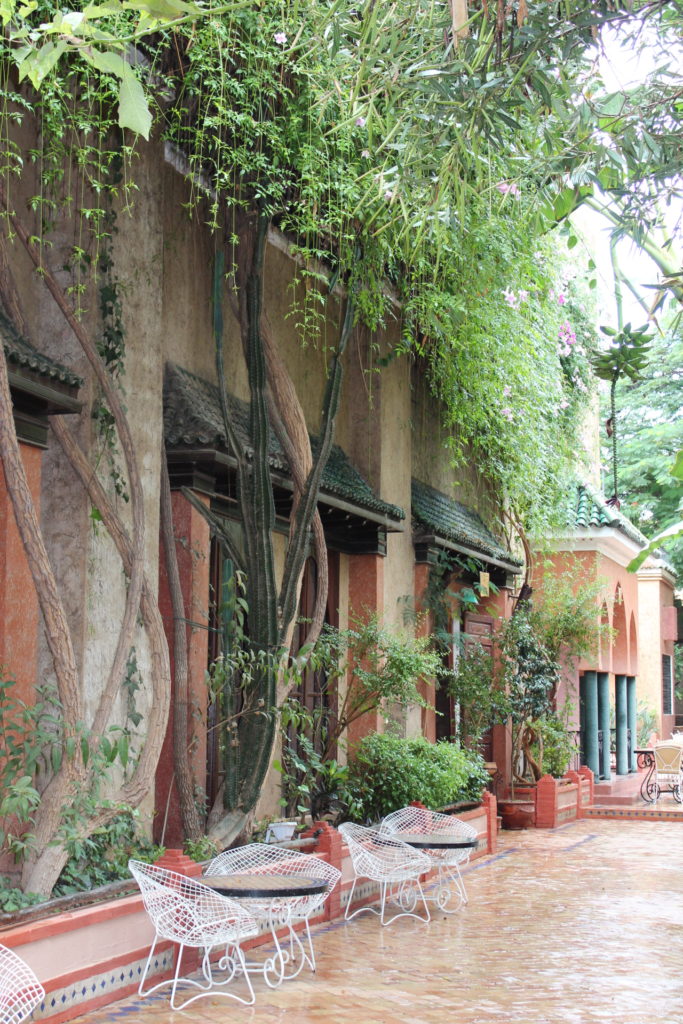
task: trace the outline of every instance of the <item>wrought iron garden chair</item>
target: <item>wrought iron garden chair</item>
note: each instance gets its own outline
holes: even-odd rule
[[[138,991],[141,996],[147,996],[168,984],[172,985],[170,1003],[172,1009],[183,1009],[195,1000],[208,995],[222,995],[247,1005],[253,1004],[255,997],[250,978],[245,968],[244,956],[240,944],[244,939],[257,933],[257,925],[252,916],[237,902],[217,893],[197,880],[157,866],[130,860],[129,868],[140,888],[145,908],[154,925],[156,934],[142,975]],[[174,977],[160,982],[144,991],[144,984],[157,944],[160,940],[171,940],[179,945]],[[181,976],[181,963],[185,947],[203,948],[202,972],[203,981]],[[213,979],[210,957],[211,949],[217,946],[226,947],[225,955],[218,963],[219,969],[227,971],[227,977],[220,981]],[[244,975],[249,995],[245,998],[233,992],[219,991],[216,987],[226,985],[239,973]],[[180,982],[203,990],[176,1006],[176,990]]]
[[[662,791],[671,792],[678,803],[683,802],[683,748],[680,744],[669,741],[655,744],[654,749],[654,770],[648,788],[652,800],[656,802]]]
[[[430,921],[430,914],[419,879],[422,874],[430,870],[431,862],[428,856],[385,833],[353,823],[344,823],[338,827],[347,844],[352,860],[355,876],[346,907],[345,916],[347,920],[366,910],[379,914],[382,925],[388,925],[401,916],[411,916]],[[363,906],[349,914],[358,877],[364,877],[380,883],[380,911],[371,906]],[[401,910],[387,921],[386,917],[386,899],[399,903]],[[425,909],[425,917],[414,912],[420,899]]]
[[[18,1024],[28,1018],[34,1009],[45,997],[44,989],[29,966],[16,954],[16,953],[0,944],[0,1024]]]
[[[381,832],[398,836],[402,833],[416,835],[438,835],[446,841],[476,843],[477,833],[474,828],[456,817],[416,806],[407,806],[386,816],[379,826]],[[434,899],[442,911],[453,912],[468,901],[460,867],[468,862],[474,846],[429,848],[423,850],[430,859],[431,867],[439,871]],[[450,906],[452,897],[451,882],[459,899],[455,907]]]
[[[272,932],[276,948],[275,956],[264,965],[264,978],[272,987],[285,978],[296,977],[306,961],[313,972],[317,968],[309,923],[310,918],[321,909],[341,877],[341,872],[334,866],[314,855],[286,849],[270,844],[255,843],[223,852],[208,864],[205,870],[205,876],[240,874],[302,876],[324,880],[328,884],[324,892],[307,895],[288,896],[274,895],[268,899],[248,898],[241,900],[256,919],[267,922]],[[289,955],[282,950],[277,934],[278,927],[287,927],[289,931]],[[304,921],[308,950],[300,941],[293,928],[295,921]],[[286,964],[296,961],[297,952],[300,958],[299,967],[286,975]]]

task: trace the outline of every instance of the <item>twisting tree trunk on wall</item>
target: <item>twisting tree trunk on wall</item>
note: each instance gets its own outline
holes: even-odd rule
[[[160,523],[173,617],[173,650],[174,654],[173,691],[173,755],[174,777],[177,788],[184,833],[187,838],[196,840],[203,834],[204,830],[195,799],[193,777],[190,769],[188,728],[189,684],[187,622],[179,571],[173,522],[170,484],[164,444],[162,442],[161,459],[161,478]]]
[[[74,755],[65,757],[45,789],[34,819],[34,844],[23,867],[22,884],[25,889],[48,896],[68,856],[63,845],[56,842],[65,805],[92,789],[94,755],[85,765],[78,731],[84,719],[83,685],[78,673],[67,618],[41,536],[39,519],[31,499],[17,443],[3,351],[0,360],[0,448],[7,486],[46,627],[46,637],[54,667],[62,715],[63,737]],[[144,570],[144,510],[142,489],[129,425],[117,391],[97,351],[63,291],[20,218],[6,203],[4,187],[0,182],[0,206],[86,355],[114,418],[126,466],[133,534],[129,540],[120,521],[114,523],[112,509],[106,526],[126,537],[127,549],[124,565],[128,580],[124,612],[109,674],[98,700],[88,738],[89,749],[95,755],[111,721],[113,707],[124,677],[145,589]],[[121,787],[121,799],[137,806],[149,792],[162,743],[167,718],[170,681],[168,657],[163,631],[159,634],[147,592],[143,617],[151,628],[151,646],[155,670],[161,673],[156,679],[146,738],[132,777]],[[78,826],[84,835],[118,812],[114,807],[90,809]],[[20,307],[8,273],[3,276],[3,291],[9,290],[15,297],[5,308]],[[67,444],[65,450],[73,465],[77,450]],[[92,477],[93,469],[74,466],[78,473]],[[62,423],[57,430],[64,442],[69,434]]]

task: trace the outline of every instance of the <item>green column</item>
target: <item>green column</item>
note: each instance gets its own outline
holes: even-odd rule
[[[598,733],[598,698],[597,671],[586,671],[580,679],[580,704],[581,726],[585,764],[592,770],[596,779],[600,776]]]
[[[637,738],[637,709],[636,676],[627,676],[627,727],[630,733],[629,756],[629,772],[633,772],[637,771],[637,762],[635,749],[638,745]]]
[[[598,726],[602,740],[600,747],[600,777],[607,780],[611,779],[610,758],[610,697],[609,674],[605,672],[598,672],[597,677],[598,703]]]
[[[627,775],[629,770],[628,757],[627,732],[627,678],[624,674],[615,675],[615,701],[616,723],[616,775]]]

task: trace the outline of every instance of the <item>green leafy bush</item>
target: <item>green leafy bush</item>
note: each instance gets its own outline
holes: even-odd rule
[[[359,818],[366,821],[374,821],[414,801],[420,801],[430,808],[435,809],[463,800],[478,800],[488,779],[482,756],[445,741],[434,744],[422,737],[405,739],[392,734],[374,734],[366,737],[360,742],[350,765],[350,778],[358,790]]]
[[[7,914],[11,914],[30,906],[43,902],[43,897],[35,893],[29,892],[25,893],[20,889],[16,887],[12,878],[8,876],[0,875],[0,913]]]
[[[509,698],[497,677],[496,664],[492,653],[476,642],[463,647],[458,659],[457,664],[446,684],[449,694],[460,707],[461,719],[459,734],[460,742],[469,749],[477,751],[484,734],[491,725],[504,723],[511,711]]]
[[[532,751],[541,772],[560,779],[566,772],[572,757],[575,753],[576,749],[572,735],[564,721],[555,712],[550,712],[545,716],[531,723],[536,734],[537,740],[532,746]]]
[[[69,895],[129,877],[128,862],[130,858],[150,862],[156,860],[163,852],[163,848],[138,835],[137,828],[137,812],[126,810],[87,838],[69,842],[71,855],[60,875],[52,896]]]
[[[220,852],[215,842],[205,835],[195,840],[189,839],[184,839],[183,849],[184,853],[196,862],[202,862],[212,859]]]

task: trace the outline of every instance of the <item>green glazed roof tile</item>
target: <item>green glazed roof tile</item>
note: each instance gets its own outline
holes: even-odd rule
[[[569,501],[567,521],[570,527],[579,529],[604,528],[610,527],[618,530],[643,548],[648,542],[643,533],[618,510],[607,504],[603,496],[599,494],[584,484],[578,484]]]
[[[452,499],[428,485],[413,479],[411,488],[412,498],[412,514],[414,522],[421,528],[456,544],[464,544],[487,556],[516,565],[522,564],[520,559],[510,553],[497,539],[484,523],[476,511]]]
[[[80,387],[84,384],[82,379],[68,368],[40,353],[18,333],[0,309],[0,336],[8,363],[21,368],[30,370],[43,377],[70,387]]]
[[[217,386],[169,362],[166,368],[164,388],[164,427],[167,446],[172,447],[199,445],[228,452],[229,448],[224,429]],[[339,446],[334,444],[322,477],[321,491],[396,521],[405,520],[405,511],[378,498]],[[237,435],[248,450],[248,404],[230,395],[228,399]],[[269,463],[272,469],[289,474],[289,465],[277,439],[271,428],[269,440]],[[318,444],[313,437],[311,442],[314,453]]]

